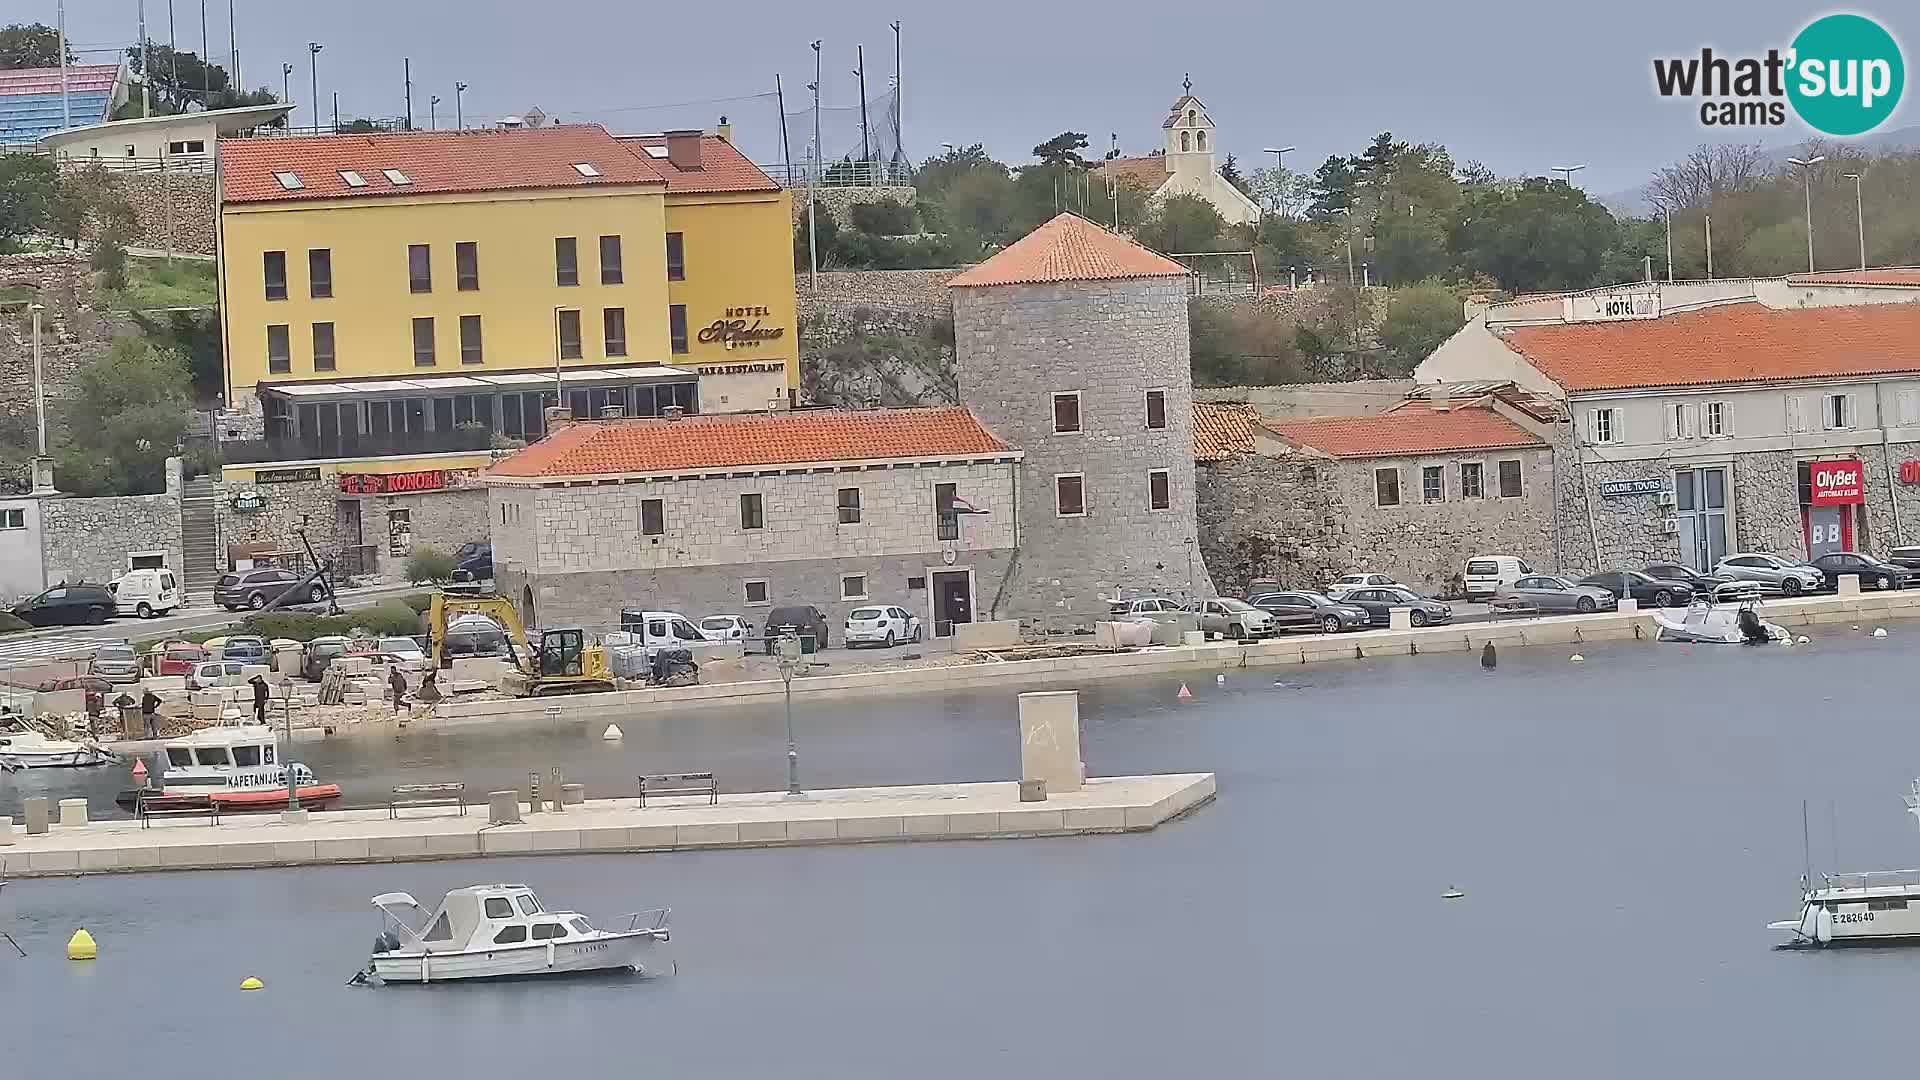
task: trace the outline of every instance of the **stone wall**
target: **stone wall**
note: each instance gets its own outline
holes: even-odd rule
[[[392,577],[401,574],[408,554],[392,555],[389,512],[400,507],[409,511],[412,538],[410,551],[429,547],[451,555],[465,542],[488,539],[488,503],[485,488],[472,487],[394,496],[342,496],[335,467],[322,465],[319,480],[257,484],[225,480],[216,485],[216,519],[223,564],[232,545],[267,543],[288,551],[301,550],[294,528],[305,516],[309,540],[320,557],[340,557],[354,538],[349,508],[357,503],[360,517],[359,541],[375,559],[370,572]],[[259,510],[235,510],[235,496],[250,493],[260,495],[262,504]]]
[[[432,549],[451,556],[465,543],[489,539],[489,515],[488,492],[483,488],[458,490],[363,499],[363,514],[370,537],[391,537],[390,518],[394,510],[406,510],[412,534],[412,550]],[[390,576],[404,571],[405,557],[393,558],[389,544],[381,544],[379,554],[381,570]]]
[[[43,304],[41,342],[46,391],[50,407],[70,396],[76,372],[105,357],[114,336],[137,331],[128,322],[102,314],[94,309],[95,290],[87,251],[0,255],[0,291],[23,286],[35,290],[38,303]],[[33,408],[32,319],[24,304],[0,309],[0,418],[17,424],[24,420],[27,445],[31,445]]]
[[[892,201],[912,206],[918,193],[912,186],[884,186],[880,187],[821,187],[813,189],[815,201],[820,208],[831,213],[835,222],[844,229],[851,220],[850,210],[853,205]],[[808,188],[804,184],[791,187],[793,218],[795,224],[804,227],[808,210]]]
[[[1193,558],[1196,536],[1189,337],[1184,281],[1166,278],[954,289],[956,346],[960,397],[998,437],[1026,452],[1018,506],[1020,557],[1002,609],[1009,615],[1032,616],[1103,611],[1103,599],[1131,590],[1211,592],[1205,566]],[[1085,516],[1059,516],[1054,495],[1057,474],[1083,474]],[[1079,391],[1080,432],[1054,434],[1052,392]],[[1163,469],[1169,473],[1170,509],[1149,509],[1149,471]],[[1144,394],[1147,388],[1165,391],[1166,428],[1146,428]]]
[[[1194,388],[1194,400],[1213,402],[1243,402],[1255,406],[1262,416],[1273,419],[1321,416],[1358,416],[1378,414],[1405,400],[1407,394],[1417,385],[1412,379],[1368,379],[1348,382],[1299,383],[1286,385]]]
[[[216,209],[214,199],[214,176],[209,172],[126,171],[111,172],[114,182],[133,208],[136,222],[128,246],[165,250],[170,246],[177,251],[212,256],[216,250]]]
[[[952,304],[946,284],[965,268],[925,270],[865,270],[821,272],[818,276],[818,288],[810,287],[808,274],[804,269],[795,276],[799,314],[803,320],[811,315],[844,315],[858,311],[903,315],[921,319],[952,318]]]
[[[611,571],[529,575],[520,570],[496,570],[496,591],[515,599],[527,616],[525,598],[530,590],[534,600],[532,620],[544,626],[580,625],[596,630],[616,629],[621,608],[676,611],[696,620],[708,614],[739,613],[758,626],[776,605],[808,603],[819,607],[829,620],[831,644],[840,645],[847,613],[855,607],[894,603],[918,615],[929,636],[933,633],[930,588],[909,589],[909,578],[931,583],[931,572],[972,570],[976,621],[995,617],[989,607],[1000,591],[1013,555],[1011,550],[971,551],[949,567],[938,550],[892,555],[792,560],[759,568],[714,565],[632,571]],[[867,600],[841,600],[841,576],[847,574],[866,574]],[[767,580],[769,604],[747,605],[744,595],[745,580]]]
[[[818,290],[809,290],[804,272],[797,278],[802,396],[808,402],[845,407],[903,406],[951,403],[956,400],[951,329],[951,304],[946,284],[960,270],[839,271],[819,274]]]
[[[53,498],[41,500],[40,517],[46,579],[49,583],[88,581],[105,583],[128,570],[128,553],[162,551],[167,553],[166,565],[179,569],[185,568],[181,521],[181,460],[173,457],[167,463],[167,492],[159,494],[97,498]]]
[[[1196,468],[1197,518],[1200,550],[1211,579],[1228,595],[1242,595],[1253,578],[1274,579],[1291,588],[1319,588],[1343,571],[1341,548],[1341,511],[1334,503],[1332,485],[1325,482],[1323,462],[1242,454],[1219,462],[1202,464]]]

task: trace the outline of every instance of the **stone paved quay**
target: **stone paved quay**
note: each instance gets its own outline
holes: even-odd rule
[[[174,821],[143,828],[134,821],[95,822],[29,837],[15,824],[9,846],[0,846],[0,875],[21,878],[155,870],[228,869],[342,863],[401,862],[508,855],[631,852],[829,844],[900,840],[1013,838],[1146,831],[1214,798],[1215,778],[1211,772],[1147,776],[1088,778],[1081,791],[1051,795],[1043,802],[1022,803],[1015,782],[833,789],[792,797],[779,793],[721,794],[718,806],[678,798],[641,809],[635,797],[591,800],[560,812],[526,813],[518,825],[489,825],[486,805],[469,806],[464,817],[448,808],[402,809],[396,820],[385,810],[320,812],[301,823],[284,823],[276,816],[228,815],[219,825]]]

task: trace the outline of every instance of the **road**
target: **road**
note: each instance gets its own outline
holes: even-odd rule
[[[104,641],[142,640],[236,624],[249,613],[231,612],[218,607],[207,607],[148,620],[122,615],[100,626],[68,626],[41,628],[0,638],[0,661],[86,657]],[[365,608],[398,596],[420,591],[420,586],[401,584],[342,590],[339,605],[344,609]]]

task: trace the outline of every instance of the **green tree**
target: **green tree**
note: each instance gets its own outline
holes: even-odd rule
[[[74,381],[74,393],[65,409],[68,440],[56,457],[57,485],[75,495],[119,495],[164,491],[164,458],[178,452],[187,421],[189,379],[186,364],[177,353],[156,347],[139,337],[117,337],[103,361],[79,369]]]
[[[1451,243],[1466,270],[1485,273],[1506,288],[1519,292],[1579,289],[1599,285],[1603,260],[1616,235],[1616,222],[1605,209],[1563,181],[1532,178],[1513,188],[1474,189],[1461,204],[1451,231]]]
[[[876,236],[895,237],[912,234],[915,230],[913,209],[906,204],[893,200],[882,200],[874,203],[858,203],[851,206],[849,211],[852,225],[858,231]]]
[[[1218,170],[1221,177],[1242,193],[1250,197],[1254,196],[1254,189],[1251,183],[1241,172],[1236,157],[1230,152]]]
[[[1163,199],[1136,231],[1136,238],[1146,246],[1160,252],[1179,253],[1215,250],[1226,223],[1209,201],[1194,195],[1180,194]]]
[[[184,113],[194,104],[210,110],[275,104],[279,96],[265,88],[249,91],[231,86],[230,75],[223,66],[205,61],[192,51],[172,49],[163,44],[149,40],[144,58],[138,44],[126,49],[131,68],[138,74],[144,62],[150,62],[154,112],[160,115]]]
[[[60,67],[59,35],[56,29],[40,23],[24,24],[15,23],[0,29],[0,70],[42,68]],[[68,63],[75,62],[74,54],[68,50]]]
[[[1465,320],[1461,299],[1452,289],[1437,281],[1428,281],[1391,291],[1377,334],[1396,375],[1408,373],[1464,325]]]
[[[65,170],[60,176],[53,201],[50,205],[50,223],[63,238],[76,243],[89,235],[120,236],[131,230],[136,220],[131,204],[105,168],[95,165],[90,168]]]
[[[1266,308],[1242,304],[1222,303],[1204,298],[1189,300],[1189,321],[1193,380],[1196,385],[1211,386],[1272,385],[1305,381],[1305,372],[1292,324]]]
[[[54,207],[59,197],[59,172],[51,159],[37,155],[21,154],[0,154],[0,252],[13,250],[22,238],[51,228]]]
[[[1044,165],[1057,167],[1070,166],[1083,169],[1089,164],[1078,152],[1088,147],[1088,136],[1083,132],[1066,131],[1033,148],[1033,155]]]
[[[1436,212],[1409,207],[1406,213],[1383,213],[1375,223],[1373,252],[1370,259],[1375,269],[1374,277],[1382,284],[1415,281],[1448,273],[1453,268],[1453,259],[1449,247],[1445,220]]]

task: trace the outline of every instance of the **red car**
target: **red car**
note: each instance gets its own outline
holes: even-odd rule
[[[155,646],[148,654],[148,667],[153,674],[162,676],[189,675],[197,664],[209,659],[209,651],[201,645],[186,641],[168,641]]]

